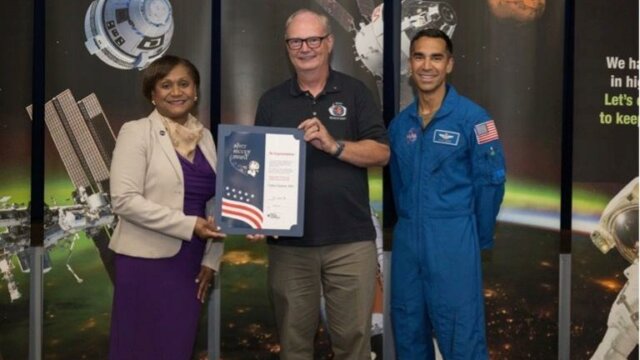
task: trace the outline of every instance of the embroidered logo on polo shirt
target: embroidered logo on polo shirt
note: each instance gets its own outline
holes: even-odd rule
[[[444,144],[446,145],[457,146],[459,142],[460,137],[460,133],[446,130],[442,130],[436,129],[434,133],[433,140],[434,143]]]
[[[330,106],[328,110],[330,115],[329,119],[334,120],[346,120],[347,110],[347,109],[342,103],[338,102],[334,102],[331,107]]]

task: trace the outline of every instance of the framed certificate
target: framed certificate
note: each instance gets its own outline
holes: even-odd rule
[[[231,125],[220,125],[218,129],[218,154],[215,208],[216,222],[226,234],[257,234],[299,237],[303,235],[304,213],[306,146],[301,129]]]

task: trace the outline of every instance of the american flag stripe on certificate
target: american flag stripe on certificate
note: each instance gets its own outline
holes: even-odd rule
[[[477,141],[479,145],[486,143],[499,139],[497,129],[493,120],[490,120],[483,123],[476,125],[474,129]]]
[[[255,229],[261,229],[263,222],[263,215],[261,210],[250,204],[232,200],[223,197],[222,202],[222,207],[221,212],[222,216],[242,221],[249,225]]]

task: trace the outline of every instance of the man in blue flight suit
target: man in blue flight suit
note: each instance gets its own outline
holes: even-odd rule
[[[504,193],[505,172],[503,151],[494,122],[484,109],[456,92],[453,86],[446,84],[446,76],[453,70],[452,44],[450,38],[441,30],[427,29],[419,32],[412,38],[409,62],[412,80],[418,98],[393,120],[389,129],[391,148],[391,175],[398,220],[394,230],[392,261],[391,313],[398,360],[434,359],[433,335],[444,359],[487,359],[480,250],[493,246],[493,232],[497,215]]]

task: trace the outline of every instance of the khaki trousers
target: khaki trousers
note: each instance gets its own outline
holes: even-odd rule
[[[373,241],[362,241],[352,243],[314,247],[301,247],[269,245],[269,263],[268,278],[270,293],[275,315],[281,348],[280,356],[281,360],[313,360],[314,340],[319,321],[321,289],[324,293],[329,333],[335,360],[362,360],[371,358],[370,347],[371,313],[374,296],[374,288],[377,265],[375,245]]]

